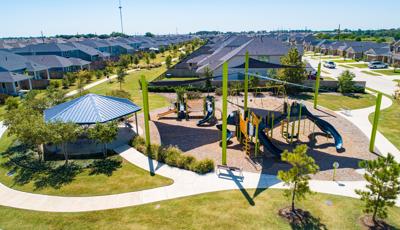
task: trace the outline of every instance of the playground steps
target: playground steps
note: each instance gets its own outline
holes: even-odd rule
[[[247,136],[246,135],[243,139],[243,151],[249,156],[250,156],[251,150],[250,142],[250,138]]]

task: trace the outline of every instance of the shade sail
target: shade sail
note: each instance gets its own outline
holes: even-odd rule
[[[88,94],[75,99],[55,106],[44,111],[44,117],[46,122],[53,122],[57,121],[66,122],[72,122],[78,124],[89,124],[102,123],[110,121],[132,114],[141,110],[141,108],[129,100],[128,99],[92,94]]]

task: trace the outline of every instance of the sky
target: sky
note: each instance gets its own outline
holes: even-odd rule
[[[148,31],[157,34],[169,34],[194,32],[202,30],[237,31],[291,29],[331,30],[337,28],[340,23],[342,28],[361,29],[400,28],[400,0],[381,0],[377,1],[365,0],[338,0],[332,1],[310,0],[157,0],[122,0],[124,32],[128,34],[143,34]],[[61,34],[80,34],[85,33],[108,34],[114,31],[121,32],[118,4],[118,0],[0,0],[0,37],[40,36],[42,30],[45,36]]]

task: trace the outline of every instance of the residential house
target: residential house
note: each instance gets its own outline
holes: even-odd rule
[[[19,95],[22,89],[32,90],[31,78],[33,77],[27,75],[23,75],[23,74],[5,71],[1,71],[1,68],[0,71],[0,94]]]

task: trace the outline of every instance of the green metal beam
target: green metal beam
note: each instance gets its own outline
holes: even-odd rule
[[[314,103],[314,109],[317,109],[318,102],[318,98],[320,83],[321,66],[321,63],[319,63],[318,68],[316,79],[315,86]]]
[[[227,116],[227,104],[228,84],[228,64],[226,61],[223,65],[223,78],[222,82],[223,88],[222,93],[223,91],[222,106],[222,163],[223,165],[227,165]]]
[[[141,78],[142,89],[143,103],[144,119],[145,129],[145,133],[146,145],[149,149],[150,145],[150,138],[149,119],[149,115],[150,117],[149,111],[148,92],[148,84],[146,79],[144,75],[142,75]]]
[[[244,115],[247,111],[248,105],[248,88],[249,80],[248,76],[249,62],[249,55],[248,51],[246,51],[245,58],[245,70],[244,87]]]
[[[378,93],[376,101],[376,106],[374,116],[373,126],[371,135],[370,144],[369,148],[370,152],[374,152],[375,148],[376,133],[377,133],[378,126],[380,113],[380,109],[382,100],[382,93]]]

